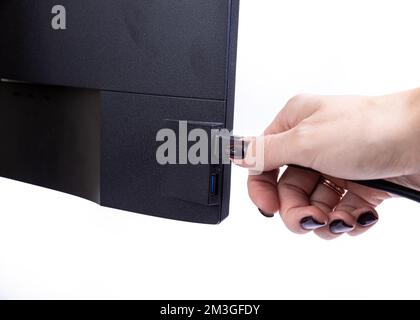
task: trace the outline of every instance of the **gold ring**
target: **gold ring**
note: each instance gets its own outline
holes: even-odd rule
[[[322,176],[320,181],[321,183],[322,184],[333,191],[341,198],[345,195],[346,191],[345,189],[339,186],[333,182]]]

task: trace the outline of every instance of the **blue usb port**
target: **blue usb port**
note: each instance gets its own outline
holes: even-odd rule
[[[210,191],[211,195],[216,195],[217,193],[218,177],[218,175],[217,174],[213,174],[211,175],[210,184]]]

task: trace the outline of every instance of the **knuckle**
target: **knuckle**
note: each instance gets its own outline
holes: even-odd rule
[[[288,108],[293,108],[309,106],[310,105],[314,107],[319,108],[323,107],[325,104],[325,100],[322,96],[310,94],[302,93],[304,94],[298,94],[289,99],[285,107]]]
[[[311,162],[315,155],[317,149],[316,142],[315,136],[316,138],[316,131],[313,125],[302,123],[293,130],[292,140],[293,138],[292,144],[295,149],[299,151],[299,159],[305,159],[305,163]]]
[[[276,136],[274,135],[269,135],[264,137],[264,151],[267,153],[273,152],[277,151],[276,138],[275,140]]]
[[[305,104],[309,99],[311,96],[307,94],[298,94],[290,98],[286,104],[286,107],[291,108]]]
[[[306,145],[309,140],[314,138],[315,134],[315,129],[313,125],[303,122],[301,122],[294,130],[294,137],[296,141],[294,142],[298,143],[298,142],[303,144],[304,142]]]

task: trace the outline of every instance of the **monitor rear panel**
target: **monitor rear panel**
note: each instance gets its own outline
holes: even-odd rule
[[[66,9],[58,22],[57,1],[43,0],[3,0],[0,4],[0,78],[9,80],[0,85],[0,143],[7,147],[4,158],[0,160],[0,175],[78,195],[110,207],[179,220],[208,223],[218,223],[228,215],[230,179],[230,166],[220,164],[192,164],[161,166],[156,159],[156,152],[162,142],[156,142],[157,131],[166,128],[175,128],[174,123],[188,121],[188,130],[222,128],[232,130],[237,30],[239,0],[156,0],[61,0],[59,9]]]

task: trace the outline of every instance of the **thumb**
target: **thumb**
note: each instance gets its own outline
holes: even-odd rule
[[[309,139],[303,137],[298,128],[295,128],[281,133],[256,137],[244,138],[240,141],[236,139],[234,150],[237,150],[231,156],[233,163],[241,167],[247,168],[253,171],[257,174],[277,169],[284,165],[293,164],[303,166],[308,166],[312,157],[312,152],[311,143]],[[239,150],[243,147],[243,151]],[[244,155],[238,157],[236,155]]]

